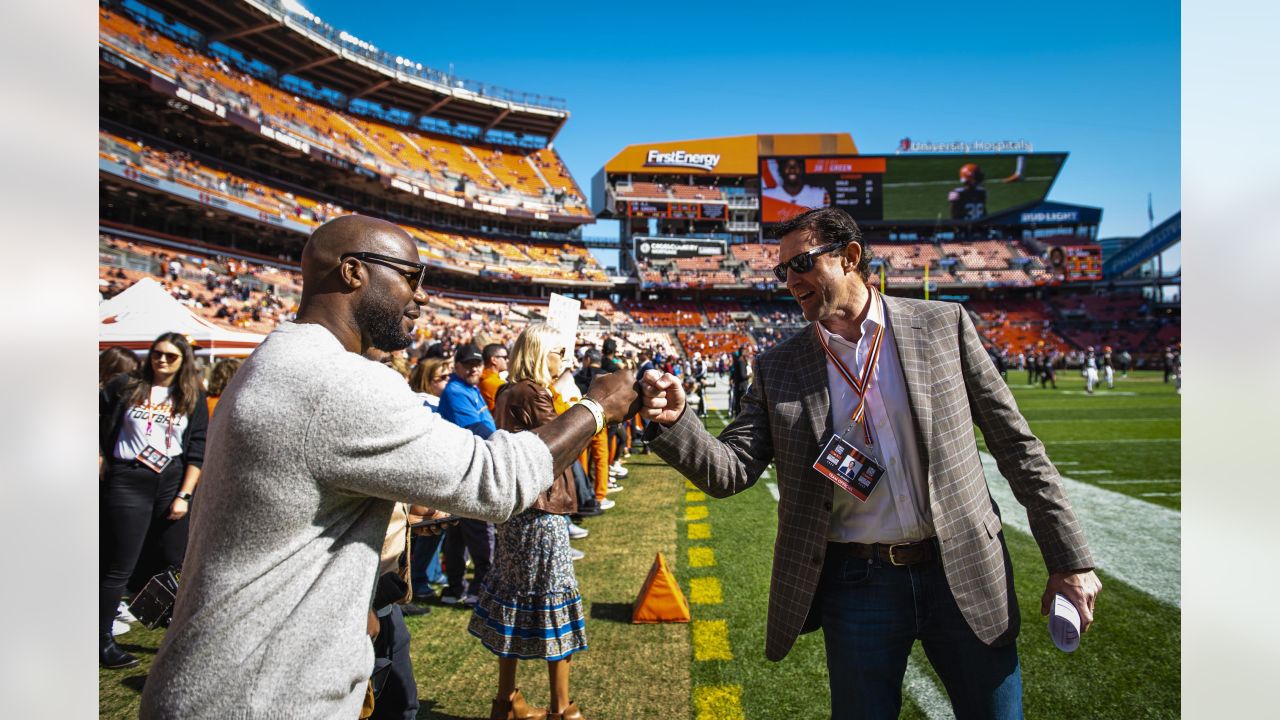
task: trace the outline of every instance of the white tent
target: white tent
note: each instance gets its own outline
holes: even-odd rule
[[[266,337],[260,334],[233,331],[216,325],[198,316],[171,296],[159,282],[145,277],[111,299],[99,304],[99,351],[112,346],[121,346],[134,350],[147,350],[159,335],[168,332],[176,332],[185,335],[197,349],[198,355],[248,355]]]

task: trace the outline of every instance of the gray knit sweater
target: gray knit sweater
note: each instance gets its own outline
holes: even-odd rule
[[[431,413],[395,371],[345,350],[331,333],[320,325],[285,323],[272,333],[243,365],[223,395],[209,429],[207,456],[191,514],[190,539],[173,620],[144,687],[142,718],[357,718],[374,661],[365,620],[393,501],[423,504],[461,515],[500,522],[526,508],[552,482],[552,458],[545,444],[532,434],[495,433],[487,442]]]

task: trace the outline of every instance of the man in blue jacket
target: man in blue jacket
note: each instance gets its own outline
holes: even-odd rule
[[[447,585],[441,597],[443,603],[453,605],[462,600],[468,605],[474,605],[478,598],[478,592],[491,566],[495,545],[495,536],[493,524],[480,520],[464,518],[455,526],[446,531],[443,546]],[[479,389],[483,366],[483,357],[479,348],[472,343],[458,346],[455,354],[454,371],[440,397],[439,412],[445,420],[469,430],[485,440],[496,431],[496,425]],[[465,567],[464,550],[469,551],[474,565],[474,580],[470,587],[464,583]]]

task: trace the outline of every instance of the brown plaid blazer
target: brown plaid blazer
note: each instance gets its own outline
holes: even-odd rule
[[[973,631],[987,644],[1006,644],[1017,636],[1019,620],[1011,567],[1001,530],[999,511],[987,488],[973,430],[975,422],[1019,502],[1026,507],[1031,528],[1050,572],[1092,568],[1093,562],[1080,527],[1067,500],[1058,473],[1017,408],[1009,390],[984,349],[969,316],[958,304],[887,297],[883,298],[903,369],[921,456],[928,473],[929,501],[947,579],[958,605]],[[825,356],[812,326],[758,357],[755,379],[736,418],[714,439],[691,412],[667,428],[649,425],[655,452],[711,496],[726,497],[753,486],[770,462],[776,462],[779,494],[778,521],[768,612],[766,657],[777,662],[787,655],[799,633],[816,629],[819,613],[812,611],[824,556],[834,485],[811,468],[818,452],[832,433]]]

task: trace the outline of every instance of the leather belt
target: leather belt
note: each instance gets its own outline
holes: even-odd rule
[[[904,566],[921,564],[936,561],[940,556],[937,538],[929,538],[921,541],[890,544],[828,543],[828,552],[842,553],[848,557],[867,559],[877,558],[894,566]]]

